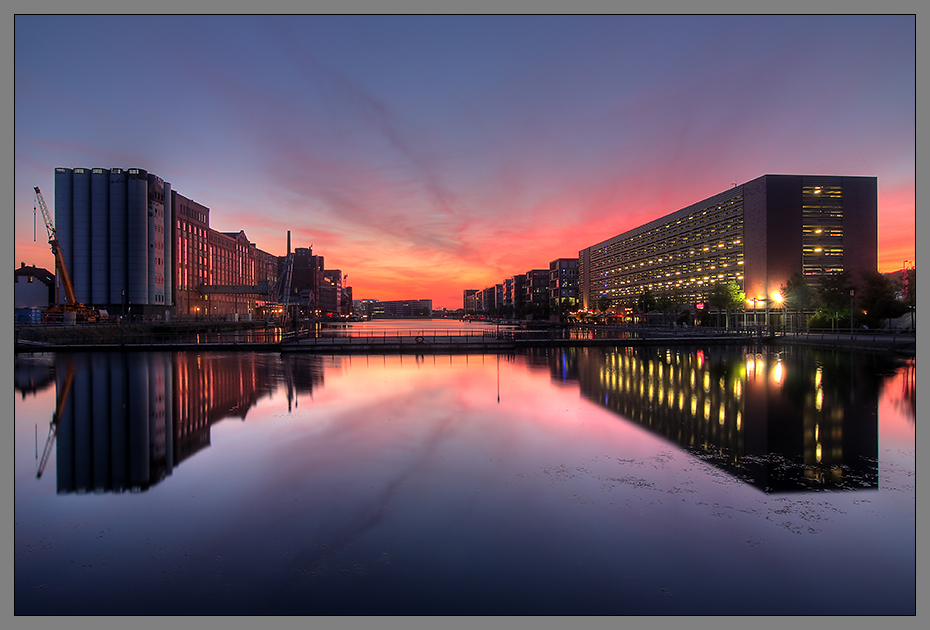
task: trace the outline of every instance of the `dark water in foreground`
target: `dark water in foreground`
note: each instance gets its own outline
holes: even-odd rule
[[[915,465],[914,362],[834,351],[705,348],[549,349],[516,356],[335,357],[236,353],[102,353],[17,356],[15,420],[15,614],[559,614],[582,615],[683,614],[915,614]],[[61,415],[44,464],[43,455],[56,407]]]

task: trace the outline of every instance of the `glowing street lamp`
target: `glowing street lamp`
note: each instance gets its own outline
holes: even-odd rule
[[[781,308],[784,308],[783,297],[779,291],[772,294],[772,300],[777,304],[781,305]],[[782,326],[784,329],[784,315],[783,313],[782,322]]]

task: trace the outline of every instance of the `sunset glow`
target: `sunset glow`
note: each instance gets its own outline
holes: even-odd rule
[[[434,308],[461,308],[463,289],[484,288],[577,251],[764,174],[862,175],[878,177],[879,271],[894,271],[915,258],[915,21],[913,16],[396,16],[15,16],[15,262],[54,269],[41,216],[35,217],[33,187],[39,185],[52,205],[55,167],[143,168],[163,178],[178,192],[211,208],[211,228],[244,232],[262,250],[284,256],[289,229],[293,247],[312,247],[330,269],[342,269],[356,299],[432,299]]]

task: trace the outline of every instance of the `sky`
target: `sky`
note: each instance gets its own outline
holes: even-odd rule
[[[14,171],[16,263],[55,269],[42,218],[35,215],[35,185],[53,205],[55,167],[143,168],[163,178],[179,193],[211,208],[210,227],[225,232],[242,230],[261,250],[284,256],[290,229],[293,247],[308,247],[345,275],[356,299],[432,299],[434,308],[462,308],[463,290],[485,288],[578,251],[763,174],[857,175],[878,177],[879,271],[894,271],[915,258],[915,17],[906,15],[668,16],[224,16],[19,15],[15,16]]]

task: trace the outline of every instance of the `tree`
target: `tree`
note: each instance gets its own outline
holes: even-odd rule
[[[649,289],[645,289],[639,297],[637,301],[637,308],[639,312],[644,314],[656,309],[656,300]]]
[[[708,304],[713,308],[724,311],[726,318],[726,326],[729,327],[729,311],[744,307],[745,303],[745,294],[737,283],[733,282],[728,283],[719,283],[715,284],[707,299]]]
[[[818,314],[832,321],[835,325],[841,314],[848,314],[850,295],[852,288],[848,271],[843,271],[838,273],[824,276],[820,278],[820,285],[817,291],[817,308]]]
[[[611,303],[610,298],[604,297],[600,297],[597,301],[598,310],[602,311],[606,311],[610,307]]]
[[[865,315],[863,321],[871,323],[872,327],[880,327],[883,320],[900,317],[909,311],[908,305],[904,301],[897,299],[898,288],[895,281],[875,271],[866,271],[861,274],[861,287],[858,293],[858,302]]]
[[[816,302],[816,294],[813,288],[809,284],[803,274],[796,271],[780,289],[784,305],[789,308],[800,311],[812,309]]]

